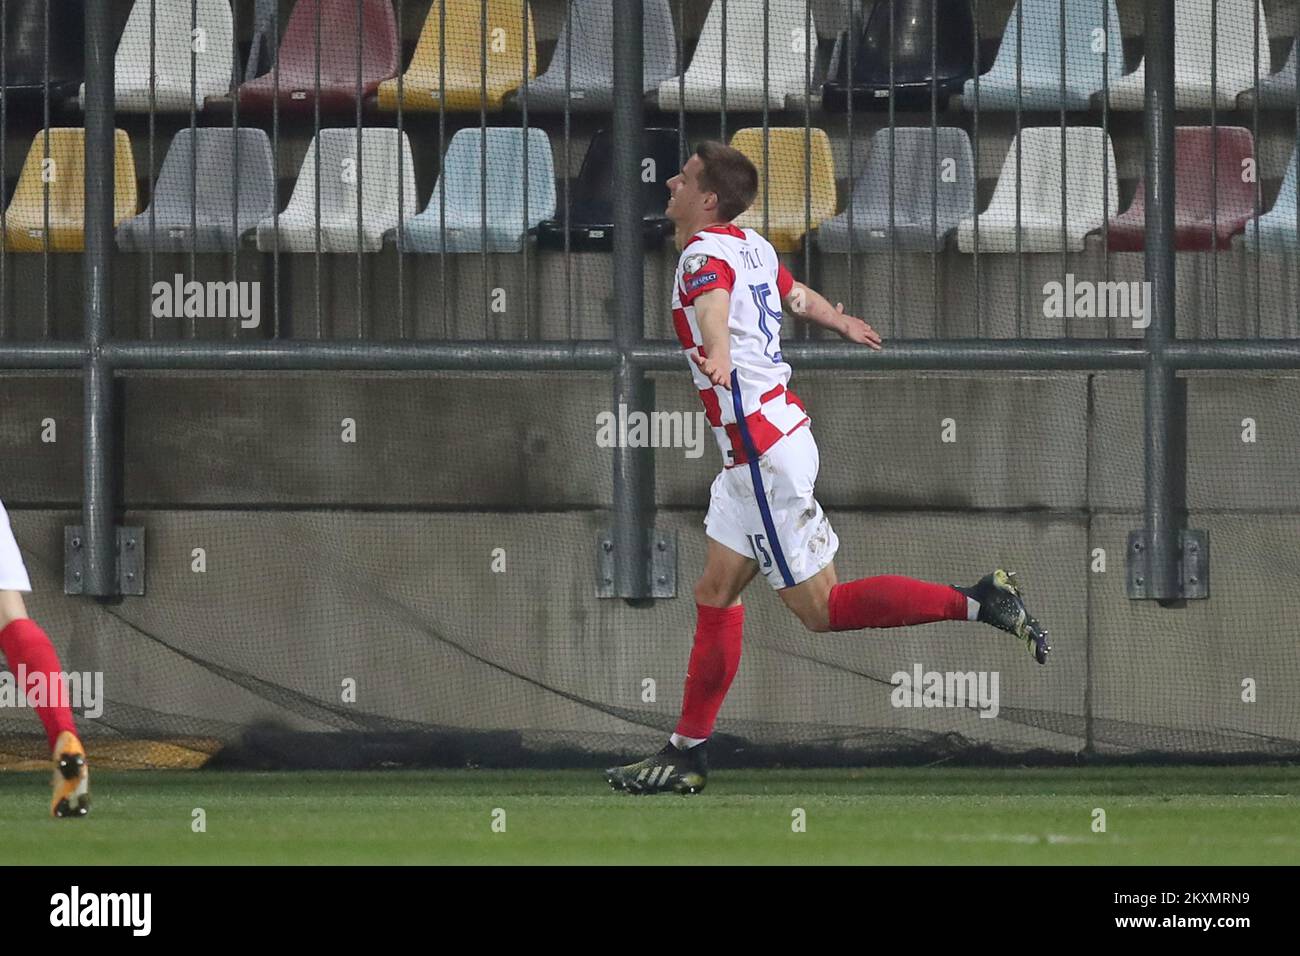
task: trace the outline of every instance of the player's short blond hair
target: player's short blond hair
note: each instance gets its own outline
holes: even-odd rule
[[[758,173],[752,161],[740,151],[718,141],[709,140],[701,143],[696,147],[695,154],[701,159],[702,169],[699,179],[701,189],[717,194],[719,218],[728,222],[743,214],[755,201],[758,191]]]

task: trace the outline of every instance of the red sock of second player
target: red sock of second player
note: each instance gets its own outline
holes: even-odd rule
[[[12,622],[0,632],[0,649],[6,658],[10,672],[17,678],[20,673],[26,676],[24,694],[29,689],[32,679],[38,675],[45,684],[44,701],[32,705],[46,730],[51,752],[61,732],[70,731],[75,734],[76,728],[72,713],[67,704],[67,695],[61,679],[62,669],[56,650],[41,627],[29,619],[19,619]]]

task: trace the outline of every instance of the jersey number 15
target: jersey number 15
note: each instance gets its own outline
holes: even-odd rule
[[[768,283],[749,286],[754,302],[759,314],[758,323],[767,340],[763,353],[778,365],[782,360],[779,335],[782,314],[779,309],[775,310],[768,305],[767,299],[771,289]]]

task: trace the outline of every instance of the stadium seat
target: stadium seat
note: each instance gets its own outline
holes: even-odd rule
[[[271,144],[265,131],[244,127],[239,129],[213,128],[181,129],[176,133],[164,159],[151,202],[144,212],[122,223],[117,230],[117,245],[123,250],[144,251],[151,248],[162,251],[232,252],[241,237],[274,213],[275,180]],[[200,174],[193,178],[191,169]]]
[[[1018,217],[1016,198],[1017,169],[1016,140],[1011,143],[989,206],[979,217],[980,252],[1015,253],[1019,219],[1020,252],[1059,252],[1062,248],[1062,127],[1039,127],[1023,129],[1020,135],[1021,153],[1019,176],[1022,191]],[[1091,127],[1072,127],[1065,129],[1064,154],[1067,159],[1065,186],[1065,245],[1071,251],[1082,251],[1086,235],[1117,211],[1118,183],[1113,145],[1103,129]],[[958,246],[962,252],[974,252],[974,218],[966,218],[958,228]]]
[[[570,193],[570,210],[568,219],[569,249],[578,251],[612,249],[613,215],[613,136],[610,130],[600,130],[594,136],[587,151],[577,180]],[[664,213],[669,196],[666,181],[676,173],[680,163],[678,130],[666,128],[645,129],[641,156],[652,161],[653,177],[647,180],[644,170],[642,174],[643,241],[647,249],[658,248],[674,228]],[[565,220],[562,209],[555,217],[542,221],[538,228],[539,246],[563,249],[565,244]]]
[[[1064,65],[1064,108],[1076,110],[1089,110],[1091,95],[1103,89],[1103,60],[1112,88],[1123,76],[1124,62],[1119,19],[1114,0],[1105,0],[1105,23],[1099,0],[1065,0],[1064,61],[1061,50],[1062,33],[1061,0],[1020,0],[1007,22],[995,61],[989,72],[979,77],[979,109],[1016,110],[1018,96],[1022,110],[1060,110],[1062,105],[1062,69]],[[966,109],[975,109],[975,83],[973,79],[964,84],[963,104]],[[1101,31],[1114,40],[1108,57],[1104,56]],[[1019,42],[1020,74],[1017,70],[1017,34],[1023,29]]]
[[[801,0],[770,0],[768,7],[768,60],[766,100],[764,96],[764,0],[728,0],[726,7],[727,18],[725,91],[727,110],[784,109],[786,95],[806,93],[808,63],[816,64],[817,34],[815,21],[810,24],[805,46],[805,3]],[[658,94],[659,109],[713,112],[722,108],[723,64],[722,3],[714,2],[710,8],[691,62],[683,77],[674,76],[660,84]]]
[[[892,58],[894,103],[897,109],[928,108],[933,92],[937,90],[938,109],[945,110],[948,97],[961,91],[964,82],[972,75],[974,26],[970,0],[877,0],[861,33],[844,32],[838,38],[822,94],[823,109],[844,112],[851,106],[855,110],[888,108]],[[851,43],[855,44],[851,64],[847,47]],[[937,39],[937,50],[932,50],[932,36]],[[932,57],[937,65],[932,76]]]
[[[4,49],[5,60],[4,91],[8,100],[43,98],[45,90],[46,76],[45,71],[46,13],[48,7],[49,21],[49,94],[52,101],[60,101],[75,96],[83,76],[84,44],[83,39],[84,9],[82,0],[62,0],[52,5],[46,0],[8,0],[4,9],[5,24]]]
[[[257,225],[257,246],[261,251],[314,252],[318,221],[321,252],[376,252],[382,248],[384,233],[399,224],[399,150],[401,173],[401,208],[405,217],[414,216],[417,201],[413,158],[407,134],[391,128],[361,128],[361,162],[357,163],[358,130],[354,128],[322,129],[308,147],[287,208],[278,216],[278,247],[275,218],[265,218]],[[319,153],[320,185],[319,221],[316,208],[316,161]],[[361,202],[360,216],[357,207],[359,190]]]
[[[1254,157],[1254,142],[1250,131],[1240,127],[1219,127],[1217,141],[1217,188],[1213,179],[1212,160],[1214,153],[1213,127],[1180,127],[1175,130],[1175,248],[1179,251],[1226,249],[1230,247],[1231,237],[1242,230],[1255,213],[1254,205],[1255,183],[1243,181],[1243,162]],[[1124,213],[1110,222],[1108,229],[1108,246],[1113,251],[1142,251],[1145,247],[1145,183],[1140,181],[1133,203]]]
[[[767,163],[764,162],[763,128],[752,127],[736,131],[730,145],[745,154],[756,166],[759,176],[759,192],[754,204],[735,222],[738,227],[755,229],[765,236],[778,252],[796,252],[805,233],[836,213],[836,181],[830,141],[824,130],[814,128],[809,131],[810,166],[805,166],[805,129],[801,127],[769,128]],[[766,229],[764,225],[764,180],[767,184]]]
[[[465,253],[486,251],[508,253],[521,251],[528,232],[554,213],[556,198],[554,163],[547,133],[537,127],[527,129],[528,208],[524,204],[524,183],[521,171],[524,155],[524,130],[516,127],[479,129],[475,127],[459,130],[452,138],[429,203],[419,215],[406,220],[401,242],[402,251]],[[485,184],[481,174],[485,163],[487,176]],[[486,214],[480,199],[486,194]],[[444,192],[446,220],[443,226]]]
[[[1245,246],[1253,252],[1260,245],[1266,252],[1285,249],[1294,250],[1300,245],[1297,221],[1297,163],[1300,152],[1293,152],[1282,186],[1271,210],[1266,214],[1247,223],[1245,234]]]
[[[85,130],[81,128],[50,128],[47,155],[44,131],[38,131],[28,152],[10,203],[5,213],[5,249],[17,252],[43,252],[46,233],[45,200],[47,191],[49,203],[48,234],[50,251],[77,252],[84,250],[85,226],[84,210],[85,200]],[[137,209],[137,187],[134,160],[128,134],[119,128],[115,133],[114,225],[135,214]],[[46,156],[53,162],[46,166]]]
[[[391,0],[297,0],[285,28],[278,53],[278,68],[244,83],[238,89],[239,109],[270,113],[277,98],[281,112],[312,113],[318,85],[321,111],[355,110],[358,94],[358,59],[360,55],[360,97],[372,95],[381,82],[397,74],[401,49]],[[356,24],[358,3],[362,3],[362,33],[359,51]],[[319,10],[320,74],[318,81],[316,35]]]
[[[230,91],[234,66],[233,45],[233,19],[229,0],[135,0],[118,46],[115,59],[115,107],[122,112],[146,112],[150,110],[151,40],[153,49],[154,109],[160,112],[202,111],[206,97],[226,95]],[[78,94],[79,107],[85,108],[85,88],[83,83]],[[192,45],[192,23],[197,23],[195,37]]]
[[[1259,81],[1263,81],[1270,69],[1269,38],[1262,0],[1178,0],[1175,22],[1175,100],[1177,109],[1209,109],[1212,104],[1223,110],[1235,107],[1238,95],[1255,85],[1255,17],[1258,9]],[[1145,59],[1133,73],[1110,85],[1110,105],[1117,110],[1143,110],[1145,87]],[[1211,91],[1212,69],[1211,27],[1212,6],[1217,5],[1217,55],[1215,89]]]
[[[516,0],[433,0],[422,28],[412,60],[402,78],[402,109],[421,111],[479,111],[485,101],[487,110],[501,110],[505,95],[523,83],[526,38],[527,76],[531,79],[536,73],[536,37],[531,9]],[[378,87],[378,105],[381,110],[395,111],[398,106],[398,81],[392,78]],[[481,32],[484,2],[489,32],[485,40]],[[446,48],[446,62],[440,66],[440,44]],[[483,80],[483,58],[486,50],[486,87]],[[527,9],[527,21],[521,14]]]
[[[1265,78],[1260,84],[1259,95],[1260,106],[1271,108],[1294,108],[1296,103],[1297,53],[1300,43],[1293,43],[1290,53],[1281,71]],[[1243,93],[1243,97],[1249,97],[1254,90],[1248,90]]]
[[[559,40],[547,72],[528,84],[528,109],[543,111],[610,111],[613,106],[613,6],[608,0],[572,0],[566,20],[561,21]],[[646,95],[657,90],[660,84],[675,74],[676,37],[668,0],[645,0],[643,8],[643,90]],[[517,90],[512,96],[518,98],[522,93]]]
[[[851,218],[848,209],[820,225],[816,240],[823,251],[840,253],[886,250],[892,247],[910,251],[939,250],[961,221],[973,214],[976,176],[971,145],[964,129],[945,127],[932,132],[928,127],[896,127],[893,136],[894,176],[894,204],[891,229],[890,191],[890,130],[884,127],[872,136],[866,165],[856,179],[850,200]]]

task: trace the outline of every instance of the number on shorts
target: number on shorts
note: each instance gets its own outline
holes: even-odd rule
[[[772,565],[772,556],[764,546],[763,542],[764,536],[760,534],[754,535],[746,535],[749,541],[755,558],[759,563],[762,571],[766,571],[770,569]]]

